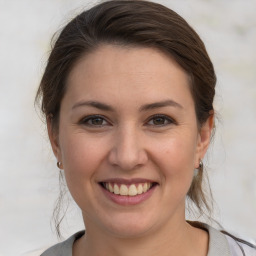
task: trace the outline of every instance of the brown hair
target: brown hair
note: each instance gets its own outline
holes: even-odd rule
[[[159,4],[147,1],[139,0],[113,0],[101,3],[90,9],[81,13],[66,25],[60,34],[52,48],[45,71],[42,78],[36,97],[36,101],[41,103],[41,109],[46,118],[51,116],[52,124],[55,129],[58,130],[58,121],[61,102],[66,90],[66,80],[72,69],[78,60],[90,52],[95,50],[103,44],[114,44],[133,47],[152,47],[162,51],[176,61],[184,70],[188,75],[190,79],[190,89],[194,100],[197,119],[199,127],[206,121],[213,111],[213,101],[215,93],[216,78],[213,66],[205,48],[204,44],[198,35],[189,25],[185,20],[172,10]],[[202,213],[204,208],[210,210],[204,193],[202,188],[203,172],[200,168],[198,174],[194,179],[187,195]]]

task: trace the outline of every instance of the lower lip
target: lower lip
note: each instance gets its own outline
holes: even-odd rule
[[[157,186],[154,186],[146,192],[135,196],[125,196],[119,195],[112,193],[105,189],[100,185],[101,188],[103,192],[106,196],[108,198],[112,201],[117,204],[126,206],[131,205],[136,205],[141,203],[145,201],[151,196],[154,191],[156,187]]]

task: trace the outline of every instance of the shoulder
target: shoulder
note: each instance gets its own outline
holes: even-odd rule
[[[221,250],[224,250],[225,254],[222,254],[222,256],[223,255],[232,256],[256,256],[256,249],[248,243],[247,242],[237,238],[234,236],[226,232],[224,232],[217,230],[212,227],[208,226],[209,229],[210,243],[209,249],[214,248],[216,251],[221,248]],[[208,256],[213,256],[214,254],[210,254],[210,252]],[[217,254],[215,254],[220,256],[221,254]],[[221,253],[221,251],[219,250],[219,253]]]
[[[256,256],[256,247],[251,246],[248,244],[247,244],[244,242],[237,240],[231,236],[227,235],[225,235],[226,238],[228,242],[230,248],[231,254],[233,256],[244,256],[242,255],[251,256]]]
[[[256,256],[256,249],[248,245],[243,241],[225,232],[222,232],[206,224],[198,222],[188,222],[191,224],[196,227],[201,228],[207,231],[209,235],[209,247],[207,256],[219,256],[217,255],[226,256]]]
[[[42,253],[40,256],[72,256],[72,249],[74,241],[79,238],[86,232],[82,231],[79,231],[81,232],[76,233],[70,237],[66,240],[51,247]]]

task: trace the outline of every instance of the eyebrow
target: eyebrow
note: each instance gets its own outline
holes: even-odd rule
[[[114,110],[111,106],[104,103],[99,102],[95,101],[83,101],[76,103],[72,108],[72,110],[79,107],[85,106],[89,106],[102,110],[106,111],[110,111],[113,112]]]
[[[176,107],[182,109],[183,109],[182,105],[172,100],[166,100],[164,101],[163,101],[147,104],[140,107],[139,111],[144,111],[151,110],[159,108],[171,106],[172,107]],[[72,109],[73,110],[76,108],[85,106],[89,106],[102,110],[107,111],[114,112],[114,108],[107,104],[95,101],[80,101],[73,106]]]
[[[140,109],[140,111],[145,111],[159,108],[171,106],[172,107],[176,107],[182,109],[183,109],[182,105],[181,105],[178,103],[172,100],[164,100],[166,101],[162,101],[149,104],[143,105]]]

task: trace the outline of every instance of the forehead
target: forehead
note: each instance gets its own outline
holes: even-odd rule
[[[140,100],[150,101],[161,100],[167,96],[174,97],[182,101],[192,100],[189,84],[189,77],[183,70],[171,57],[156,49],[152,48],[127,47],[108,45],[104,45],[80,59],[71,72],[67,81],[67,95],[75,100],[79,100],[79,98],[87,98],[94,97],[109,101],[113,97],[119,97],[126,101],[134,99],[139,100],[138,96],[144,96]]]

